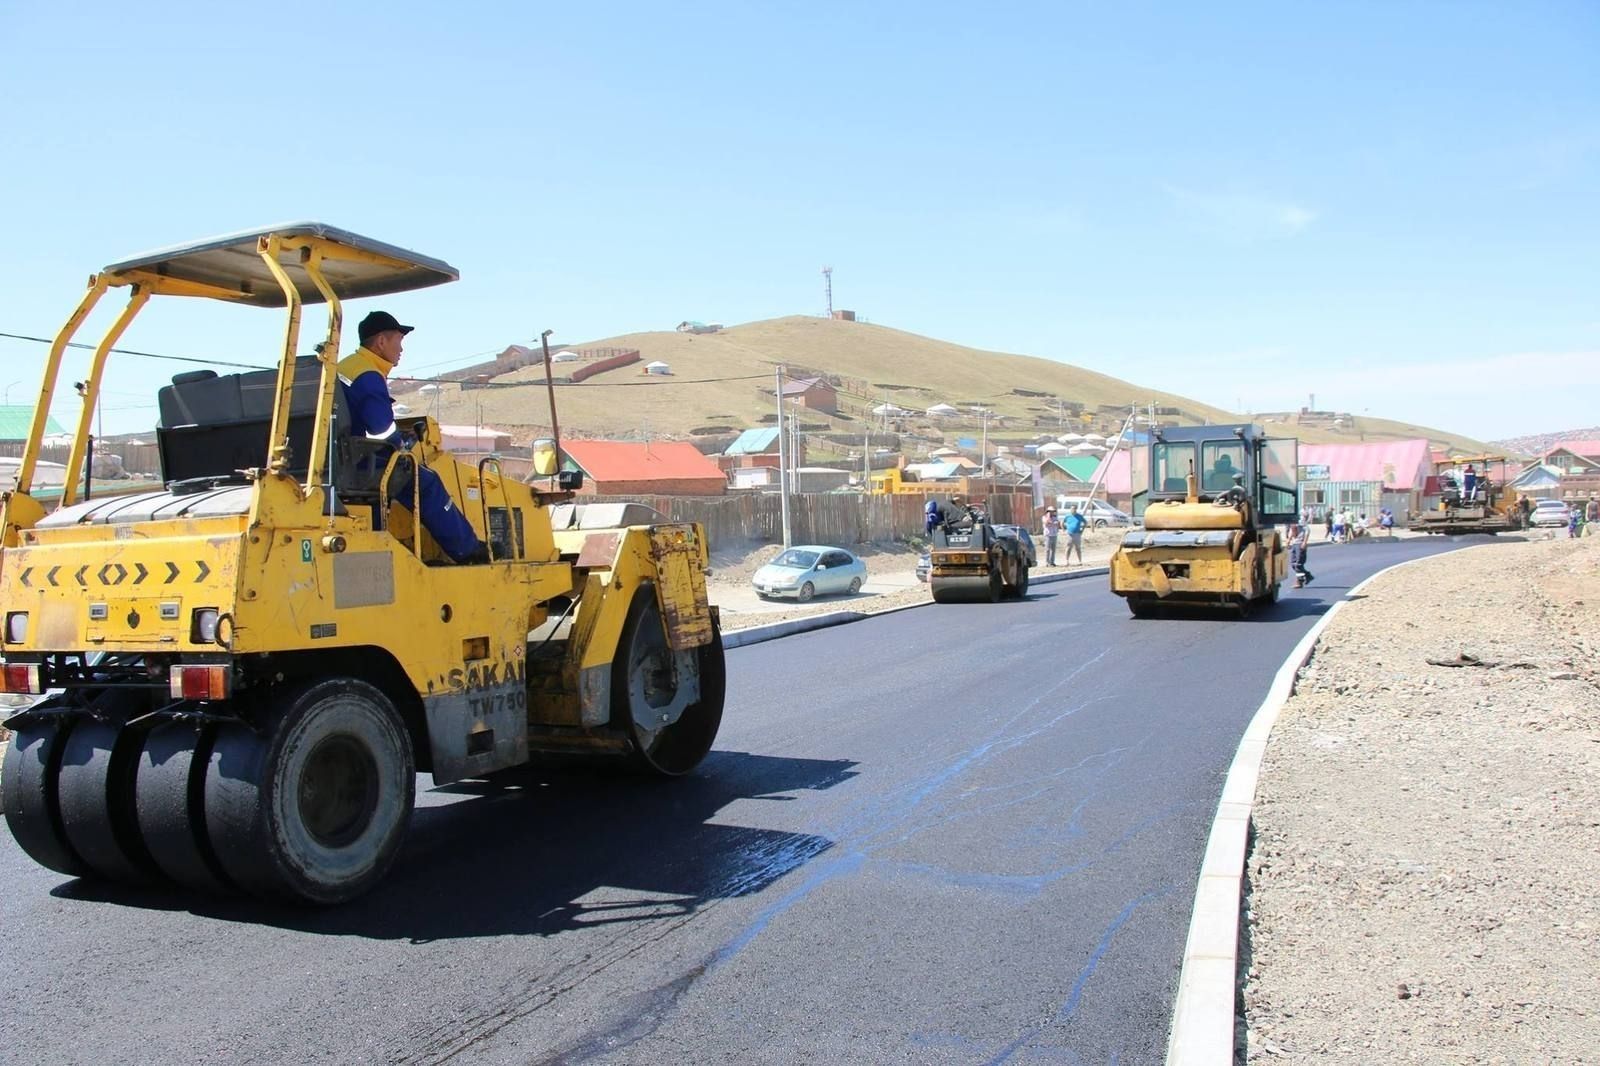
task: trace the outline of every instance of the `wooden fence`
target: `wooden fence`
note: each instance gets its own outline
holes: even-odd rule
[[[923,532],[926,495],[869,495],[844,493],[790,495],[791,542],[841,545],[898,541]],[[578,502],[640,502],[652,507],[672,521],[699,522],[706,530],[711,546],[753,542],[782,543],[782,506],[777,494],[741,493],[715,497],[683,496],[581,497]],[[1001,523],[1033,524],[1030,493],[995,493],[985,498],[992,518]],[[934,496],[944,503],[948,496]]]

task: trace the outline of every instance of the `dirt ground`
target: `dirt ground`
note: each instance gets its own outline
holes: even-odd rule
[[[904,589],[876,594],[824,597],[804,605],[796,604],[754,614],[725,613],[721,620],[724,632],[844,610],[874,613],[932,601],[928,585],[911,581],[920,552],[908,547],[857,545],[847,547],[867,563],[869,584],[890,575],[907,578]],[[748,589],[754,572],[783,551],[779,545],[716,548],[712,554],[712,573],[707,587],[712,603],[733,589]],[[1106,565],[1122,535],[1122,530],[1085,531],[1083,546],[1084,568]],[[1032,572],[1036,576],[1080,569],[1075,559],[1072,568],[1043,566],[1043,539],[1035,538],[1041,565]],[[1058,562],[1063,561],[1065,537],[1058,544]]]
[[[1241,947],[1242,1057],[1252,1062],[1406,1063],[1600,1063],[1600,910],[1594,897],[1600,869],[1600,538],[1562,539],[1476,547],[1405,567],[1378,580],[1332,622],[1272,733],[1257,797]]]

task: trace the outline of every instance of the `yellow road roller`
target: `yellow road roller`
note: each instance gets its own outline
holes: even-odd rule
[[[1287,541],[1278,526],[1295,522],[1298,508],[1297,440],[1266,438],[1256,426],[1243,424],[1160,428],[1154,431],[1147,447],[1133,451],[1134,511],[1143,518],[1142,528],[1129,529],[1110,563],[1111,592],[1125,598],[1134,617],[1143,617],[1166,605],[1188,604],[1221,607],[1242,616],[1258,603],[1275,601],[1287,572]]]
[[[440,784],[484,776],[545,754],[631,765],[666,777],[688,773],[709,751],[721,723],[725,683],[718,619],[706,596],[707,542],[702,528],[614,505],[614,523],[574,505],[582,473],[558,470],[556,440],[528,481],[503,473],[494,456],[465,463],[443,448],[438,424],[394,407],[402,433],[358,433],[339,359],[344,304],[456,280],[450,264],[320,223],[301,223],[214,238],[120,261],[99,272],[49,349],[44,380],[14,486],[0,500],[0,688],[42,698],[6,723],[13,734],[0,771],[0,800],[13,838],[36,862],[68,876],[254,895],[305,904],[336,904],[372,888],[395,860],[410,819],[418,771]],[[284,311],[287,325],[274,368],[235,374],[190,370],[157,390],[162,490],[94,499],[79,480],[105,363],[130,322],[151,298],[170,296]],[[34,495],[41,443],[64,357],[75,333],[104,294],[116,290],[128,300],[88,357],[62,503],[51,512]],[[472,527],[473,553],[448,557],[429,532],[429,492],[441,492]],[[325,305],[326,331],[314,355],[300,355],[302,309]]]

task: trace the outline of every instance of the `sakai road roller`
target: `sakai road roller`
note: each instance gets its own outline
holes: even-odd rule
[[[1003,598],[1022,598],[1029,586],[1030,569],[1025,549],[1016,537],[1002,534],[991,524],[985,511],[975,506],[941,509],[941,520],[933,529],[929,579],[933,599],[940,603],[977,602],[997,602]]]
[[[1287,572],[1287,540],[1275,527],[1297,520],[1297,440],[1266,438],[1251,424],[1162,428],[1154,432],[1148,448],[1134,451],[1134,513],[1143,515],[1143,527],[1128,531],[1110,563],[1110,590],[1125,598],[1134,617],[1142,617],[1167,604],[1215,605],[1244,615],[1259,601],[1275,601]]]
[[[116,263],[99,272],[52,345],[17,481],[0,503],[0,677],[5,691],[43,697],[5,724],[14,732],[0,772],[5,817],[16,842],[41,865],[71,876],[249,894],[307,904],[338,904],[372,887],[393,863],[409,823],[418,771],[443,784],[516,766],[544,753],[632,764],[663,776],[688,773],[708,753],[720,724],[726,681],[717,617],[706,594],[707,541],[698,525],[596,519],[570,503],[582,472],[558,469],[559,444],[526,482],[503,474],[493,456],[465,464],[444,450],[433,419],[403,417],[400,445],[355,436],[338,370],[344,301],[398,293],[457,279],[449,264],[325,225],[306,223],[212,239]],[[78,483],[105,363],[131,319],[154,296],[181,296],[287,311],[277,369],[221,376],[206,370],[180,374],[158,394],[164,491],[87,500]],[[98,300],[115,288],[129,297],[90,357],[61,506],[49,511],[34,494],[42,438],[67,346]],[[417,501],[424,469],[434,472],[488,551],[453,565],[402,501]],[[302,306],[322,303],[328,317],[318,354],[299,357]]]

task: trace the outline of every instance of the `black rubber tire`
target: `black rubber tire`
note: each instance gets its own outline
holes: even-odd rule
[[[1006,591],[1000,564],[996,561],[991,561],[988,583],[988,602],[997,603],[1004,597]]]
[[[386,874],[403,842],[415,798],[415,766],[408,730],[386,695],[369,684],[340,678],[295,686],[270,694],[271,706],[261,710],[259,733],[239,722],[219,726],[205,772],[203,807],[209,843],[226,877],[253,895],[305,905],[329,905],[348,901],[371,889]]]
[[[1154,612],[1153,604],[1134,596],[1126,597],[1126,602],[1132,616],[1137,619],[1143,619],[1151,617]]]
[[[859,593],[862,586],[862,578],[856,577],[851,580],[849,588],[849,594],[854,595]]]
[[[135,813],[141,837],[156,865],[164,875],[184,887],[217,895],[237,891],[225,875],[212,851],[206,832],[204,809],[205,772],[215,734],[215,726],[196,727],[184,722],[169,722],[151,731],[144,740],[135,775]]]
[[[92,870],[70,846],[61,824],[56,783],[62,751],[75,720],[61,717],[36,722],[13,731],[0,768],[0,802],[11,835],[26,854],[41,866],[72,877],[87,876]]]
[[[63,830],[70,846],[95,875],[122,883],[144,885],[161,880],[161,874],[142,841],[134,812],[134,771],[143,735],[123,727],[119,721],[85,718],[76,723],[65,740],[57,782],[57,794]]]
[[[814,585],[809,582],[805,582],[799,589],[797,593],[797,600],[801,603],[809,602],[814,596],[815,592]]]
[[[720,726],[726,694],[726,664],[719,623],[713,615],[711,640],[696,651],[695,659],[700,675],[700,698],[685,708],[675,722],[649,736],[639,728],[632,712],[631,701],[645,696],[630,680],[650,658],[670,653],[652,585],[644,585],[637,589],[622,631],[613,664],[611,684],[612,723],[626,731],[632,746],[630,761],[635,768],[666,777],[682,776],[695,768],[711,749]]]
[[[1025,561],[1021,566],[1020,575],[1015,590],[1014,594],[1016,598],[1020,599],[1025,597],[1029,588],[1031,579],[1029,566]]]

